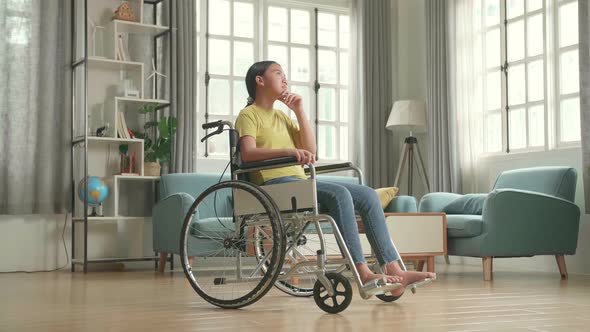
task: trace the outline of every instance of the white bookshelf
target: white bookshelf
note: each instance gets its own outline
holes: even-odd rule
[[[151,245],[151,241],[139,240],[135,237],[151,236],[151,209],[155,201],[159,176],[144,176],[144,155],[145,143],[143,139],[121,137],[117,130],[121,121],[118,114],[123,113],[126,126],[134,131],[141,130],[148,119],[136,111],[146,105],[153,105],[159,109],[167,108],[171,104],[169,100],[148,98],[144,94],[146,85],[145,78],[152,70],[151,60],[155,56],[129,49],[134,46],[145,45],[147,49],[155,49],[141,43],[154,43],[156,38],[169,38],[170,27],[152,24],[153,15],[144,18],[144,8],[156,10],[160,1],[127,0],[137,21],[112,20],[114,10],[124,2],[109,0],[81,0],[74,3],[82,8],[74,10],[74,30],[72,42],[77,46],[71,58],[80,59],[72,64],[75,84],[72,91],[74,110],[72,115],[73,131],[73,195],[74,209],[72,217],[72,247],[77,250],[73,253],[72,262],[83,265],[86,272],[88,263],[118,260],[138,261],[154,258],[150,255],[125,252],[129,242],[137,248],[142,241]],[[106,181],[110,193],[102,204],[101,216],[84,216],[84,203],[78,197],[78,184],[86,175],[99,177]],[[121,175],[121,145],[127,145],[129,156],[135,156],[134,175]],[[90,244],[105,257],[122,256],[118,258],[96,258],[88,259],[86,247]],[[90,225],[104,225],[98,233],[87,234]],[[170,45],[164,51],[164,57],[172,57],[172,49]],[[124,59],[117,57],[117,48],[124,50]],[[96,129],[106,127],[102,136],[96,136]],[[75,228],[75,224],[83,225],[82,234]],[[158,68],[169,76],[168,68]],[[137,95],[127,94],[131,89],[137,91]],[[162,19],[170,23],[171,16]],[[112,234],[106,235],[105,229],[109,229]],[[81,255],[80,248],[83,244],[84,249]],[[79,51],[88,50],[87,55]],[[89,214],[93,208],[88,207]]]

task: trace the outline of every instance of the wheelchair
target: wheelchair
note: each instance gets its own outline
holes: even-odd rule
[[[295,182],[262,186],[258,186],[245,180],[248,173],[254,171],[289,166],[299,164],[293,156],[249,163],[241,162],[239,150],[239,135],[230,121],[217,121],[202,125],[205,130],[217,128],[204,137],[201,142],[225,131],[229,132],[231,180],[217,183],[205,190],[188,209],[182,228],[180,240],[181,263],[186,277],[196,293],[209,303],[222,308],[241,308],[254,303],[263,297],[273,286],[290,295],[300,297],[313,297],[317,305],[327,313],[337,313],[346,309],[351,302],[353,294],[350,279],[342,274],[349,273],[356,284],[361,297],[366,300],[374,295],[386,302],[396,301],[400,296],[386,295],[402,285],[389,283],[384,278],[363,284],[333,217],[319,213],[315,187],[317,174],[348,170],[355,170],[362,184],[362,172],[350,163],[315,167],[308,164],[306,171],[309,179]],[[374,258],[367,261],[375,272],[381,272],[379,265]],[[429,279],[410,286],[412,293],[422,283],[428,283]],[[400,258],[400,265],[405,271],[405,266]]]

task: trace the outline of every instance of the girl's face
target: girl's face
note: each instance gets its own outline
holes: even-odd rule
[[[280,98],[283,93],[288,90],[288,84],[284,73],[281,66],[277,64],[272,64],[265,72],[262,78],[262,85],[266,91],[276,98]]]

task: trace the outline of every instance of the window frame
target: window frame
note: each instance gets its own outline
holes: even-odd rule
[[[579,97],[580,91],[564,95],[560,95],[560,84],[561,70],[559,60],[562,53],[577,49],[579,55],[579,43],[559,48],[559,8],[565,5],[578,2],[578,0],[542,0],[543,6],[529,13],[528,8],[529,1],[523,1],[524,11],[520,16],[508,18],[507,11],[508,0],[499,0],[500,10],[500,23],[486,26],[486,6],[487,0],[480,0],[481,10],[481,20],[480,31],[484,32],[482,38],[482,69],[485,74],[482,84],[482,90],[483,94],[482,103],[483,114],[482,119],[483,135],[482,157],[503,156],[509,154],[527,153],[577,147],[581,146],[581,141],[561,142],[560,131],[561,100]],[[524,52],[524,58],[508,63],[508,70],[518,65],[524,65],[525,91],[525,98],[524,103],[513,105],[509,104],[506,85],[509,78],[504,71],[507,62],[508,34],[508,25],[519,20],[523,20]],[[521,148],[514,148],[510,143],[509,126],[507,118],[513,109],[525,109],[525,146]],[[529,48],[527,36],[530,17],[542,14],[543,30],[543,53],[529,57]],[[544,80],[543,85],[544,95],[543,100],[529,101],[529,63],[542,60]],[[544,106],[544,144],[540,146],[530,146],[530,108],[535,106]],[[499,112],[501,116],[502,151],[488,151],[486,117],[490,114],[495,114]],[[487,77],[492,72],[496,72],[499,68],[501,79],[501,109],[487,110]],[[500,27],[500,47],[502,67],[498,66],[487,68],[487,33]]]
[[[206,0],[200,0],[198,21],[199,27],[197,32],[198,44],[205,47],[198,47],[200,61],[197,65],[197,75],[198,83],[196,88],[198,96],[205,96],[208,90],[204,83],[206,79],[207,66],[205,62],[208,42],[208,37],[214,39],[231,40],[230,43],[244,39],[233,35],[233,2],[245,2],[254,4],[254,35],[252,39],[254,46],[254,62],[267,57],[269,45],[276,45],[287,46],[289,65],[291,71],[291,47],[305,47],[309,50],[310,58],[310,77],[308,82],[295,82],[289,81],[290,86],[306,87],[310,94],[306,113],[318,140],[319,126],[317,125],[327,121],[317,119],[317,105],[315,98],[316,66],[317,62],[315,32],[315,7],[321,12],[336,13],[336,42],[337,47],[340,43],[339,28],[339,15],[348,15],[350,27],[351,13],[349,8],[320,5],[309,3],[303,3],[286,0],[230,0],[230,36],[224,36],[208,34],[207,26],[209,17]],[[235,122],[239,111],[233,109],[233,82],[237,80],[244,80],[244,76],[233,76],[233,46],[230,46],[230,75],[216,75],[209,73],[211,79],[224,79],[230,81],[231,107],[231,115],[210,114],[210,107],[206,109],[205,98],[198,98],[196,114],[198,123],[204,123],[206,111],[208,122],[221,119]],[[268,8],[273,6],[287,8],[288,18],[288,42],[268,41]],[[309,44],[291,43],[291,9],[308,11],[310,15],[310,35]],[[218,154],[209,154],[206,145],[200,143],[200,138],[206,134],[199,126],[196,141],[195,159],[200,160],[228,160],[229,156],[224,153]],[[350,160],[350,153],[344,158],[340,158],[340,131],[343,124],[339,123],[336,127],[335,137],[336,145],[335,149],[336,159],[321,159],[333,162]],[[336,119],[340,121],[339,93],[341,89],[337,89],[335,109]],[[340,52],[337,51],[337,63],[336,68],[338,80],[340,83]],[[350,48],[346,50],[350,60]],[[348,128],[352,124],[348,122],[344,125]],[[347,113],[350,120],[350,107]],[[290,112],[291,117],[295,120],[295,116]],[[349,65],[349,80],[350,78],[350,63]],[[322,86],[328,84],[322,82]],[[226,139],[227,135],[221,135]],[[348,90],[349,85],[344,87]]]

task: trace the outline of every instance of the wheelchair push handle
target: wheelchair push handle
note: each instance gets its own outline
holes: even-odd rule
[[[217,127],[216,131],[211,132],[201,139],[201,143],[202,142],[215,135],[220,134],[223,132],[224,125],[225,126],[229,127],[229,129],[233,129],[233,125],[232,123],[228,121],[218,120],[218,121],[206,123],[201,126],[205,130],[211,129]]]

